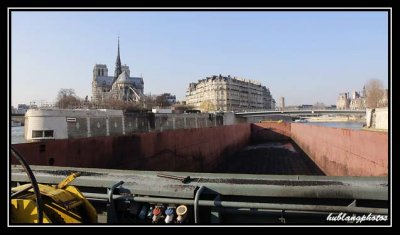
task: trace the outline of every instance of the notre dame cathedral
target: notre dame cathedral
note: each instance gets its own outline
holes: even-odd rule
[[[93,69],[92,94],[92,101],[98,103],[104,100],[109,99],[116,99],[131,102],[136,102],[140,101],[143,97],[144,82],[142,77],[130,77],[130,73],[129,66],[125,65],[121,65],[120,53],[119,38],[118,40],[118,52],[115,67],[114,76],[108,76],[108,67],[104,64],[96,64]]]

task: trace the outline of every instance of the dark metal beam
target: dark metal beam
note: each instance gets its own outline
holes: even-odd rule
[[[207,191],[223,195],[265,197],[287,197],[310,198],[352,199],[381,200],[388,201],[388,181],[387,177],[339,177],[317,176],[273,175],[224,174],[184,172],[163,172],[166,174],[180,176],[190,176],[191,181],[187,183],[183,183],[177,180],[165,178],[161,178],[156,175],[160,172],[150,171],[116,170],[41,166],[32,166],[32,169],[39,183],[52,184],[57,184],[66,177],[69,172],[80,172],[81,176],[76,179],[72,184],[77,186],[99,188],[106,189],[112,185],[122,180],[125,182],[122,188],[128,192],[132,192],[142,195],[171,197],[193,199],[197,188],[201,186],[205,186]],[[20,166],[12,166],[11,180],[15,182],[28,182],[28,178]]]

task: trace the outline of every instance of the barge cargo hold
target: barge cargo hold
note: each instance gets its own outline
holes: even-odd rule
[[[39,183],[46,184],[56,184],[70,174],[78,172],[80,176],[72,182],[96,208],[99,223],[118,224],[162,224],[166,223],[187,224],[274,224],[288,223],[327,224],[344,222],[327,221],[327,217],[345,213],[352,216],[373,215],[387,220],[368,224],[388,224],[389,208],[388,157],[388,133],[314,126],[298,123],[282,123],[267,122],[254,124],[243,124],[203,128],[124,135],[47,141],[38,143],[16,144],[12,146],[29,162]],[[26,174],[20,165],[11,165],[11,186],[28,182]],[[17,163],[11,158],[11,163]]]
[[[240,173],[240,169],[231,169],[230,165],[236,165],[240,168],[252,165],[257,166],[256,162],[275,165],[271,170],[259,171],[258,174],[319,174],[319,170],[326,176],[388,176],[388,133],[314,126],[298,123],[264,123],[248,124],[240,124],[207,128],[187,129],[159,132],[139,133],[121,136],[112,136],[57,140],[35,143],[13,144],[14,148],[24,156],[29,164],[36,165],[117,169],[140,170],[182,171],[187,172],[216,172],[219,168],[223,172]],[[291,143],[298,153],[297,155],[288,150],[277,151],[272,148],[265,148],[265,156],[255,157],[248,157],[239,154],[249,145],[275,143]],[[284,167],[301,164],[308,168],[316,168],[309,173],[305,170],[289,173]],[[248,151],[251,155],[259,150]],[[241,173],[253,173],[249,170]],[[271,156],[273,150],[277,155]],[[13,164],[17,162],[11,158]]]

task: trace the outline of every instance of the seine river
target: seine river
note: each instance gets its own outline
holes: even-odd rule
[[[23,143],[27,142],[24,138],[24,126],[21,126],[17,127],[12,127],[11,130],[11,143],[14,144],[19,143]]]
[[[307,122],[303,124],[315,125],[319,125],[323,126],[340,128],[355,129],[361,129],[364,123],[358,122]],[[25,127],[22,126],[18,127],[12,127],[11,130],[11,143],[14,144],[19,143],[23,143],[27,142],[24,138],[24,128]]]
[[[318,125],[322,126],[339,128],[352,129],[362,129],[364,122],[305,122],[304,124],[314,125]]]

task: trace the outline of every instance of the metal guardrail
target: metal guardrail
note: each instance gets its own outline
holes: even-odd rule
[[[81,176],[74,181],[72,185],[99,188],[107,188],[111,185],[122,180],[124,181],[124,188],[141,195],[186,198],[194,198],[196,188],[203,185],[210,190],[222,195],[272,197],[326,198],[347,199],[388,200],[388,182],[387,177],[340,177],[318,176],[274,175],[225,174],[213,173],[178,172],[161,172],[168,175],[174,175],[184,177],[190,176],[190,181],[186,183],[173,179],[165,178],[157,176],[160,172],[152,171],[119,170],[87,168],[44,166],[31,166],[34,173],[40,183],[53,184],[57,184],[68,175],[73,172],[80,172]],[[11,168],[11,181],[26,181],[27,178],[20,165],[13,165]]]
[[[196,204],[196,200],[169,198],[158,197],[138,196],[131,196],[115,195],[112,200],[129,200],[137,202],[158,203],[174,204],[178,204],[193,205],[195,209],[195,221],[199,217],[198,213],[198,206],[212,207],[225,208],[238,208],[261,209],[276,210],[295,211],[322,212],[336,212],[359,213],[388,214],[388,209],[383,208],[358,207],[349,205],[343,206],[317,205],[306,205],[282,203],[266,203],[250,202],[232,201],[210,200],[197,200],[197,207]],[[90,199],[94,199],[107,200],[107,194],[87,193],[83,193],[86,198]]]
[[[38,182],[48,184],[58,184],[64,177],[73,172],[78,172],[82,174],[72,184],[79,187],[107,189],[112,185],[123,180],[125,183],[120,187],[124,194],[133,195],[145,195],[151,197],[166,197],[186,199],[194,199],[197,189],[202,186],[208,188],[201,194],[211,194],[228,195],[234,197],[275,198],[291,198],[345,200],[369,200],[388,201],[388,177],[335,177],[323,176],[267,175],[229,174],[182,172],[161,172],[165,175],[174,175],[180,179],[190,176],[188,181],[183,182],[179,180],[157,176],[160,172],[151,171],[117,170],[105,169],[40,166],[31,166]],[[20,165],[13,165],[11,169],[11,182],[27,182],[28,178]]]

